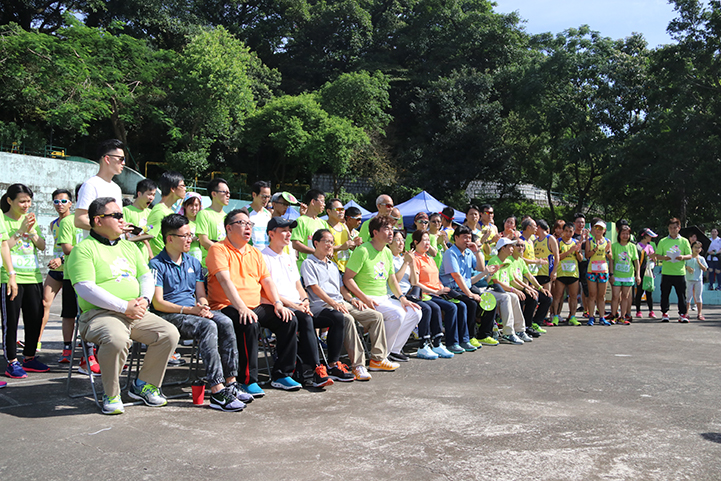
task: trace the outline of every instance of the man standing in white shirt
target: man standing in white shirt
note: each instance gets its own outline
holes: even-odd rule
[[[101,143],[98,148],[98,160],[100,167],[97,175],[89,179],[82,185],[78,194],[75,213],[75,226],[87,231],[91,230],[88,214],[89,205],[98,197],[112,197],[118,205],[122,207],[122,192],[120,187],[112,181],[113,177],[120,174],[123,170],[125,165],[124,143],[116,139],[110,139]]]
[[[252,186],[252,203],[250,204],[249,215],[250,221],[254,223],[250,244],[262,251],[269,243],[268,236],[266,230],[268,223],[272,217],[270,212],[266,206],[271,197],[270,183],[263,181],[257,181]]]

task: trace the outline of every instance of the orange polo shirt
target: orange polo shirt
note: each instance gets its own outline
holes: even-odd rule
[[[267,266],[260,251],[251,245],[247,244],[242,252],[235,248],[227,238],[222,241],[215,243],[208,251],[206,263],[208,270],[208,299],[212,310],[221,310],[231,304],[217,278],[216,274],[222,271],[229,271],[231,279],[240,297],[248,308],[252,309],[260,305],[262,288],[260,281],[270,276]]]
[[[414,260],[419,283],[420,284],[427,288],[435,290],[439,290],[443,288],[443,284],[440,282],[439,275],[439,271],[434,259],[429,257],[427,254],[421,255],[414,255]]]

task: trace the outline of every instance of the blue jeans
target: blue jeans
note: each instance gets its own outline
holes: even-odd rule
[[[431,300],[427,303],[434,305],[438,310],[438,315],[440,320],[440,312],[442,311],[444,315],[445,335],[445,343],[449,346],[462,342],[466,342],[470,339],[466,322],[458,322],[459,319],[465,319],[466,315],[466,306],[462,303],[455,304],[440,297],[433,295]]]
[[[206,369],[206,381],[209,386],[225,383],[226,378],[238,376],[238,350],[235,332],[231,319],[219,311],[212,311],[213,318],[211,319],[188,314],[168,313],[159,313],[159,315],[177,328],[182,338],[197,340],[200,354]]]

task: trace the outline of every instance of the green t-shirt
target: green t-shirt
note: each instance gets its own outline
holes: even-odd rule
[[[635,272],[634,261],[638,260],[638,250],[635,244],[629,242],[624,246],[617,242],[614,242],[611,247],[612,258],[614,263],[613,272],[615,281],[624,282],[633,282],[635,277]]]
[[[516,258],[511,256],[512,262],[510,268],[512,276],[515,280],[519,280],[522,282],[527,283],[526,278],[532,275],[531,270],[526,262],[523,257]]]
[[[691,255],[691,250],[690,245],[687,239],[679,235],[675,240],[667,236],[660,241],[659,242],[655,252],[659,255],[673,257],[673,254],[684,255]],[[685,275],[685,261],[663,261],[661,275],[683,276]]]
[[[54,241],[53,250],[53,258],[59,258],[64,255],[59,240],[59,218],[55,218],[51,223],[50,226]],[[49,269],[52,271],[59,272],[63,272],[63,264],[61,263],[59,267],[55,269]]]
[[[316,231],[320,229],[328,229],[329,227],[325,221],[319,218],[314,218],[304,215],[297,219],[297,226],[292,230],[291,241],[298,241],[311,248],[314,248],[312,238]],[[298,269],[301,270],[302,263],[306,259],[308,254],[304,253],[298,252],[299,257],[297,262],[298,264]]]
[[[371,240],[369,230],[369,223],[370,219],[369,219],[362,223],[359,233],[359,235],[364,243],[369,241]]]
[[[4,240],[8,240],[7,228],[4,221],[4,215],[0,215],[0,242]]]
[[[201,246],[199,240],[195,240],[191,242],[190,249],[188,253],[202,263],[203,259],[203,254]],[[190,233],[194,236],[197,236],[197,226],[196,221],[188,220],[188,224],[190,229]]]
[[[153,236],[149,241],[149,242],[153,256],[157,256],[162,251],[165,246],[165,243],[162,235],[161,226],[162,220],[169,215],[174,213],[174,211],[161,202],[154,206],[147,218],[147,227],[149,235]]]
[[[85,236],[85,231],[76,227],[74,223],[75,216],[72,214],[62,219],[59,224],[58,237],[58,244],[69,244],[73,247],[83,240]]]
[[[13,269],[16,273],[16,280],[17,284],[29,284],[42,283],[43,280],[38,257],[38,250],[27,235],[20,238],[10,251]],[[8,237],[13,236],[20,227],[24,219],[24,214],[17,221],[4,214],[4,220]],[[9,276],[3,265],[2,272],[0,278],[0,282],[5,283],[9,282]],[[44,239],[39,226],[36,222],[35,231],[40,237]]]
[[[127,301],[138,298],[140,294],[140,285],[138,279],[149,270],[146,259],[136,247],[129,241],[121,240],[114,246],[105,245],[92,237],[88,237],[73,248],[66,263],[66,271],[73,285],[85,281],[89,281],[113,295]],[[97,307],[80,297],[78,303],[82,311],[86,312]]]
[[[512,256],[508,256],[503,262],[497,255],[488,260],[488,265],[501,265],[498,271],[491,276],[489,283],[499,282],[503,283],[507,285],[511,285],[512,270],[511,269],[513,260]]]
[[[128,223],[132,224],[143,229],[141,235],[147,233],[148,218],[151,210],[147,208],[142,210],[133,205],[123,207],[124,220]],[[144,254],[147,254],[144,242],[133,242]],[[130,234],[128,234],[128,239],[131,239]]]
[[[224,240],[226,236],[224,222],[226,214],[222,211],[218,213],[209,207],[199,212],[196,218],[196,236],[207,235],[210,240],[216,242]],[[201,246],[202,252],[202,266],[206,267],[207,250]]]
[[[384,247],[380,251],[376,250],[370,242],[366,242],[354,250],[346,266],[346,270],[350,269],[357,274],[354,279],[359,288],[364,294],[372,296],[383,296],[387,295],[387,285],[389,277],[394,274],[393,257],[390,249]]]

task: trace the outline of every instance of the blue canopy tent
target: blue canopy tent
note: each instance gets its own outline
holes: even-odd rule
[[[436,199],[424,190],[414,197],[396,206],[400,211],[403,217],[404,226],[407,228],[414,226],[414,217],[419,212],[431,213],[436,212],[440,212],[447,206]],[[461,223],[465,222],[465,214],[454,209],[454,222]]]
[[[363,221],[367,220],[373,216],[375,215],[352,200],[351,200],[343,207],[347,210],[350,206],[358,208],[361,212],[361,217]]]

